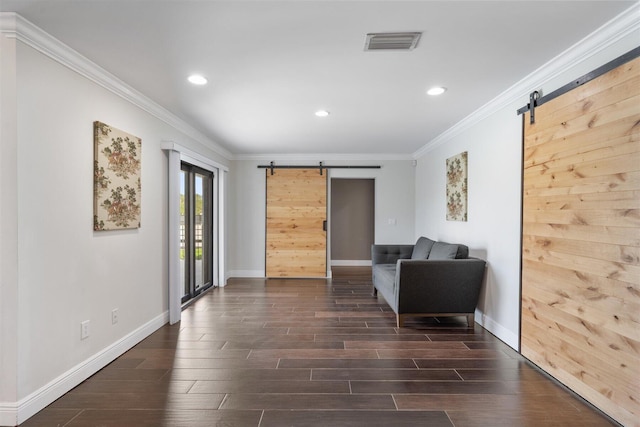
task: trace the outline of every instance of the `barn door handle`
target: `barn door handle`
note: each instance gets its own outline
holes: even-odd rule
[[[323,223],[323,231],[327,231],[327,220],[324,220]]]

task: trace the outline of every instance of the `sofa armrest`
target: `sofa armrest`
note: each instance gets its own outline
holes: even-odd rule
[[[415,245],[401,245],[379,244],[374,244],[371,248],[371,255],[372,265],[379,264],[395,264],[400,259],[410,259]]]
[[[469,258],[465,259],[439,260],[397,260],[396,282],[396,292],[398,314],[409,313],[473,313],[477,305],[485,273],[486,261],[476,258]]]

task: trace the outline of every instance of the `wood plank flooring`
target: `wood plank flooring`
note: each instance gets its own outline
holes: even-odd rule
[[[182,426],[186,427],[213,426],[271,427],[292,426],[458,426],[609,426],[615,424],[538,371],[507,346],[478,325],[467,329],[465,319],[413,319],[400,329],[396,328],[394,315],[384,301],[371,296],[370,269],[335,269],[333,280],[257,279],[232,279],[226,288],[211,290],[184,311],[179,325],[166,325],[92,377],[25,422],[21,426]]]

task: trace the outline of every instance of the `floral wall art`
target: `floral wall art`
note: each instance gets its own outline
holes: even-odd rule
[[[468,152],[463,152],[455,156],[446,159],[446,164],[447,184],[446,188],[447,210],[446,219],[449,221],[467,221],[467,164]]]
[[[94,124],[94,230],[98,231],[136,228],[140,227],[141,206],[140,202],[141,192],[141,139],[96,120]]]

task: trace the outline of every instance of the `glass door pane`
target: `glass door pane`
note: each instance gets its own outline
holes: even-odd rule
[[[207,199],[208,192],[206,191],[207,183],[206,176],[196,173],[195,178],[195,220],[194,224],[195,246],[195,289],[198,290],[207,283],[208,279],[207,275],[208,265],[207,260],[209,256],[207,248],[207,242],[208,228],[207,219],[203,213],[207,211],[208,204]]]
[[[184,253],[183,271],[182,275],[184,294],[182,299],[183,303],[196,296],[213,284],[213,240],[213,173],[183,162],[181,180],[181,213],[184,219],[181,225],[181,237],[184,236],[181,252],[181,260]]]

